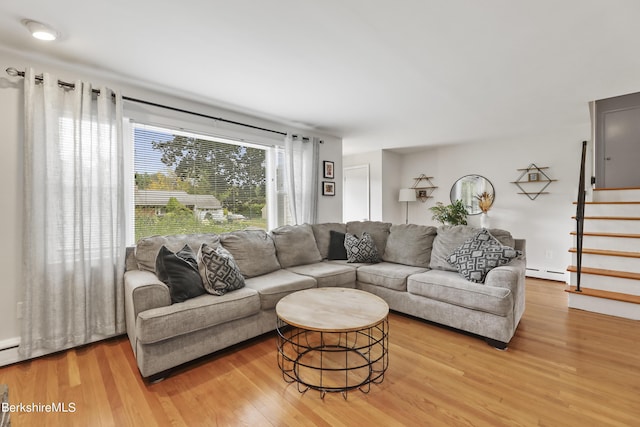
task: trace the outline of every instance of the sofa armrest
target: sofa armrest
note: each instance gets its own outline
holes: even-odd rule
[[[135,332],[136,320],[139,313],[154,308],[162,307],[171,305],[171,299],[169,289],[167,285],[160,281],[154,273],[142,270],[132,270],[126,272],[124,276],[126,329],[134,352],[136,354],[136,341]]]
[[[526,240],[524,239],[513,239],[515,240],[514,249],[519,250],[522,252],[522,256],[518,259],[526,259]]]
[[[522,285],[520,282],[520,278],[524,278],[526,269],[524,260],[520,259],[513,259],[510,263],[494,268],[486,274],[485,285],[490,286],[506,288],[513,290],[514,287]]]
[[[491,286],[505,288],[509,289],[513,295],[514,313],[514,328],[516,327],[524,312],[525,306],[525,284],[526,262],[524,259],[518,258],[505,265],[494,268],[488,273],[485,279],[485,286]]]

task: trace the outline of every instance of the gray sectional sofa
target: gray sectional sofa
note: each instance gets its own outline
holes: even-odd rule
[[[304,289],[327,286],[358,288],[380,296],[389,304],[390,309],[484,337],[494,347],[504,349],[513,336],[525,308],[525,241],[514,238],[504,230],[489,230],[502,245],[518,250],[517,256],[506,264],[489,269],[482,283],[471,282],[459,273],[459,268],[450,263],[453,252],[466,259],[475,250],[460,252],[462,244],[483,235],[479,229],[465,226],[444,226],[439,228],[410,224],[394,225],[382,222],[358,222],[287,226],[267,232],[257,229],[231,232],[219,235],[207,234],[156,236],[140,240],[128,256],[125,277],[125,295],[127,332],[141,375],[150,380],[161,378],[174,367],[275,329],[276,323],[275,305],[284,295]],[[203,243],[211,247],[221,246],[230,253],[244,280],[244,286],[221,295],[206,293],[176,303],[171,289],[157,277],[156,260],[162,246],[176,253],[187,245],[196,254]],[[379,262],[371,263],[348,262],[340,252],[345,234],[370,238],[370,247]]]

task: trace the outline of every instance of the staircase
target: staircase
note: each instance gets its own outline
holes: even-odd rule
[[[569,307],[636,320],[640,320],[640,188],[629,188],[625,189],[593,189],[593,201],[585,203],[580,291],[576,290],[577,278],[577,237],[574,231],[574,247],[570,249],[572,256],[572,265],[567,268],[570,273],[568,287],[565,291],[569,293]]]

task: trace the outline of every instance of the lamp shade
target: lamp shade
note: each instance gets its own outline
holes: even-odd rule
[[[404,188],[406,189],[400,189],[398,202],[411,202],[416,201],[416,194],[414,189],[408,188]]]

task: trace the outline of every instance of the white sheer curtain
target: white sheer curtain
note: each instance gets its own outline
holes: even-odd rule
[[[44,74],[42,84],[37,84],[33,70],[28,69],[25,74],[24,211],[23,295],[24,309],[19,350],[21,357],[28,358],[82,344],[124,332],[123,274],[125,249],[123,144],[122,131],[122,99],[105,87],[100,89],[100,95],[94,95],[90,84],[78,80],[73,90],[61,88],[55,76]]]
[[[289,208],[294,224],[315,223],[317,218],[317,203],[319,188],[318,172],[319,168],[319,141],[315,138],[304,139],[288,134],[285,138],[285,177],[286,190],[289,201]]]

